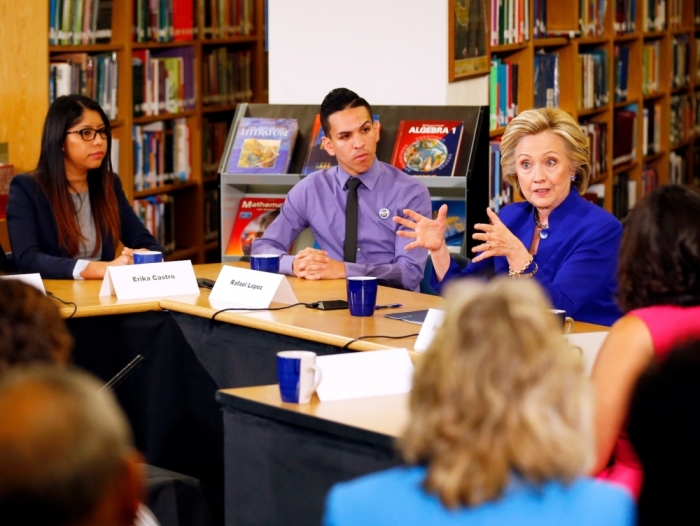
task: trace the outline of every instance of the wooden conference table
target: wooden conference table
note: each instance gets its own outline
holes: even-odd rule
[[[253,312],[225,312],[210,320],[216,310],[209,305],[209,290],[201,289],[201,295],[119,302],[116,297],[98,297],[101,281],[44,280],[45,288],[56,297],[76,305],[58,305],[75,338],[74,362],[107,381],[139,353],[146,358],[145,364],[115,390],[132,424],[137,445],[145,454],[150,464],[193,476],[208,483],[217,493],[223,494],[224,431],[220,410],[215,400],[216,390],[272,384],[276,382],[275,357],[277,351],[291,349],[310,350],[320,355],[388,348],[408,348],[412,353],[415,336],[398,339],[374,338],[353,342],[355,338],[374,335],[403,336],[418,333],[418,325],[385,318],[383,314],[443,307],[443,300],[438,297],[384,287],[379,288],[378,303],[401,303],[403,308],[381,311],[371,318],[352,318],[347,310],[323,311],[298,306],[279,311]],[[289,277],[289,282],[299,302],[346,298],[344,279],[315,282]],[[222,268],[221,264],[195,265],[196,276],[215,279]],[[576,323],[575,331],[601,330],[599,326]]]

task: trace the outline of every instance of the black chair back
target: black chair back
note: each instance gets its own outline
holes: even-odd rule
[[[11,252],[6,254],[0,242],[0,272],[16,272],[17,270],[13,260]]]

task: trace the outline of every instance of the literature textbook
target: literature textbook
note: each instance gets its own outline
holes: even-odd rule
[[[227,173],[264,174],[283,174],[287,173],[298,129],[297,119],[249,118],[243,118],[239,123],[234,140],[233,147],[227,165]]]
[[[463,122],[455,120],[430,121],[402,120],[399,125],[392,156],[391,164],[409,175],[418,176],[453,176],[455,171],[460,147],[463,129]]]

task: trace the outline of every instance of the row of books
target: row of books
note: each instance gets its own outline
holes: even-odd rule
[[[635,205],[637,196],[637,181],[630,178],[628,171],[615,174],[612,187],[613,192],[612,213],[620,220],[624,219]]]
[[[674,30],[681,29],[683,22],[683,0],[669,0],[668,11],[668,19],[669,29]]]
[[[196,0],[133,0],[134,14],[132,29],[133,42],[164,42],[193,40],[195,33],[195,6]]]
[[[141,49],[133,51],[132,58],[134,116],[150,116],[194,110],[196,102],[196,91],[194,73],[194,49],[189,46],[157,50]]]
[[[248,51],[234,51],[226,47],[204,49],[202,65],[203,73],[202,100],[205,105],[220,105],[252,100],[253,96],[252,81],[252,53]]]
[[[190,180],[191,170],[190,130],[185,119],[181,118],[164,121],[159,121],[143,125],[134,125],[133,130],[134,168],[134,190],[139,191],[154,188],[168,184]]]
[[[0,219],[6,219],[6,210],[9,194],[9,187],[11,180],[14,176],[14,166],[3,161],[4,162],[0,162]]]
[[[644,156],[661,152],[661,113],[662,107],[661,102],[646,102],[643,109],[643,123],[642,154]]]
[[[491,32],[490,43],[492,46],[521,43],[529,41],[530,13],[530,4],[529,0],[491,0]]]
[[[174,252],[176,247],[175,238],[175,196],[167,194],[161,194],[141,199],[135,199],[133,203],[133,209],[135,213],[153,236],[165,250],[167,254]]]
[[[203,38],[227,38],[232,36],[247,35],[251,35],[255,32],[254,15],[254,0],[220,0],[216,1],[205,1],[203,4]]]
[[[230,127],[230,120],[213,120],[205,118],[203,122],[202,141],[203,171],[204,177],[211,177],[217,175],[220,160],[223,156],[226,144],[226,140]]]
[[[599,37],[603,36],[605,15],[607,0],[579,0],[579,16],[580,28],[583,36]]]
[[[686,93],[684,94],[672,95],[670,98],[669,110],[670,124],[670,137],[669,142],[672,147],[680,144],[693,136],[695,127],[695,107],[697,100],[690,94]],[[699,96],[696,91],[695,97]]]
[[[661,57],[660,42],[657,40],[649,42],[645,42],[642,51],[643,64],[642,73],[642,93],[645,95],[658,92],[660,87],[659,81],[660,77],[660,67]]]
[[[638,108],[637,104],[631,104],[615,110],[614,117],[614,128],[615,136],[613,142],[613,167],[635,161],[637,153],[637,128]]]
[[[463,132],[463,120],[433,120],[413,121],[405,120],[399,122],[391,160],[391,164],[408,174],[420,176],[454,176]],[[243,118],[238,124],[230,155],[226,163],[226,173],[265,174],[282,174],[287,173],[298,130],[297,119]],[[323,147],[320,115],[317,115],[312,129],[310,144],[302,173],[309,173],[337,165],[336,158],[328,154]]]
[[[605,122],[592,121],[579,124],[586,138],[590,154],[591,168],[591,180],[595,180],[607,172],[608,168],[607,153],[607,125]]]
[[[644,163],[642,167],[641,182],[641,196],[643,197],[649,193],[653,190],[658,187],[659,175],[657,170],[654,164],[650,163]]]
[[[50,64],[49,85],[49,94],[51,103],[59,96],[74,94],[80,94],[89,97],[98,102],[110,120],[117,119],[118,110],[117,103],[118,69],[117,54],[112,52],[95,54],[81,53],[71,53],[52,55]]]
[[[615,102],[623,102],[627,100],[628,94],[629,66],[630,46],[626,45],[615,45],[614,49],[615,93]]]
[[[82,45],[110,42],[112,33],[111,24],[113,0],[50,0],[49,11],[49,45]]]
[[[539,53],[534,56],[534,89],[535,107],[545,107],[550,108],[559,106],[559,53]]]
[[[504,61],[499,58],[493,58],[491,62],[491,67],[489,75],[489,91],[490,117],[489,121],[491,130],[506,126],[518,113],[518,76],[519,64],[506,60]]]
[[[192,40],[197,33],[197,18],[202,17],[202,38],[226,38],[237,36],[252,35],[255,30],[254,0],[205,0],[201,3],[202,11],[197,11],[197,0],[134,0],[133,38],[135,42],[163,42]]]
[[[220,217],[219,192],[218,188],[207,188],[204,192],[204,223],[205,231],[204,238],[205,242],[209,242],[218,240],[219,232]]]
[[[588,109],[600,107],[608,104],[609,100],[609,80],[608,55],[607,51],[600,49],[594,49],[579,54],[577,60],[579,71],[579,77],[580,81],[577,85],[577,93],[578,107],[582,109]]]
[[[688,165],[686,158],[676,152],[670,152],[669,157],[669,166],[670,184],[685,184],[689,179],[687,171]]]
[[[285,199],[285,195],[273,194],[247,194],[241,198],[224,254],[230,256],[249,256],[253,241],[261,237],[269,226],[278,216]],[[466,201],[462,198],[431,197],[433,218],[437,216],[438,211],[443,204],[447,204],[448,208],[447,225],[445,236],[447,247],[450,252],[458,253],[462,250],[466,229]]]
[[[641,0],[643,12],[642,14],[644,31],[650,32],[657,31],[664,31],[666,28],[666,4],[665,0]]]
[[[690,48],[687,34],[680,34],[674,36],[671,42],[672,63],[671,78],[671,84],[673,88],[684,87],[689,83],[690,75],[689,69],[690,65]]]
[[[636,24],[637,0],[615,0],[615,11],[614,26],[613,28],[616,35],[622,35],[635,32]],[[645,2],[648,0],[643,0],[641,1]]]
[[[497,213],[500,211],[501,207],[511,202],[513,198],[513,190],[510,184],[502,175],[500,142],[500,137],[489,142],[489,207]]]

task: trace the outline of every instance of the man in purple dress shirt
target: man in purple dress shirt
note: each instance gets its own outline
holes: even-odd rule
[[[399,226],[391,220],[394,215],[403,216],[403,210],[409,208],[429,217],[432,213],[429,192],[422,183],[393,167],[376,159],[376,149],[380,134],[380,123],[372,120],[372,111],[368,102],[350,90],[339,88],[328,93],[321,106],[321,121],[325,134],[323,145],[327,152],[338,159],[338,166],[313,173],[294,186],[288,194],[279,216],[267,229],[262,237],[253,242],[252,254],[281,253],[280,272],[311,280],[334,279],[356,276],[375,276],[384,285],[418,291],[427,258],[425,249],[406,251],[404,247],[411,240],[396,235]],[[346,184],[351,177],[359,177],[361,184],[358,189],[358,226],[356,263],[343,261],[345,229],[345,213],[348,191]],[[287,250],[306,227],[311,229],[318,244],[323,249],[305,248],[295,256],[288,255]]]

